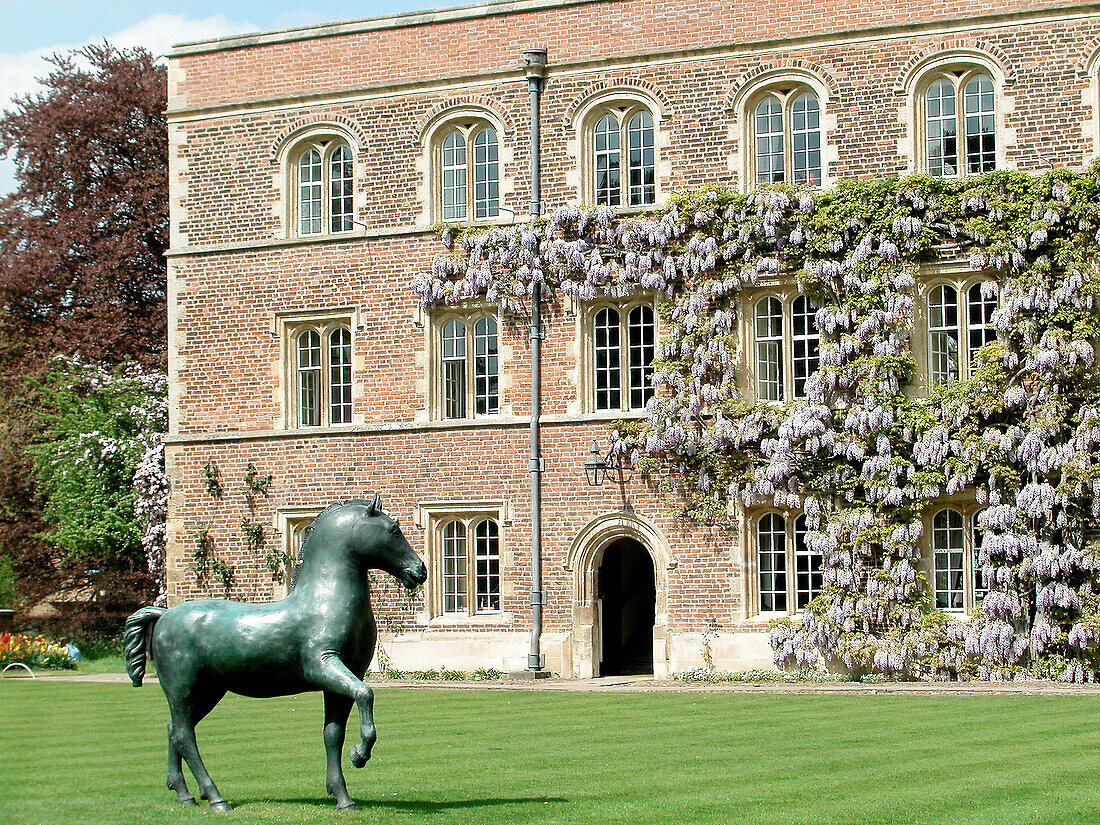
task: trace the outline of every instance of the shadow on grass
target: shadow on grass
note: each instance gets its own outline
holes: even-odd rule
[[[497,806],[560,803],[568,803],[568,799],[560,797],[539,797],[530,797],[466,799],[441,801],[413,799],[370,799],[359,797],[354,797],[360,809],[385,808],[425,814],[468,808],[484,808]],[[233,803],[235,808],[253,804],[283,805],[303,805],[328,808],[336,806],[333,797],[321,797],[242,799]]]

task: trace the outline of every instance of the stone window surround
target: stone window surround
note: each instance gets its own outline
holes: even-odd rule
[[[819,110],[821,141],[821,179],[816,187],[826,188],[836,182],[829,170],[839,159],[838,147],[829,140],[829,136],[837,127],[835,114],[831,105],[829,85],[814,73],[800,67],[777,67],[759,75],[736,91],[731,102],[730,108],[733,116],[729,136],[734,148],[728,159],[728,169],[739,181],[741,191],[751,191],[755,186],[755,108],[763,96],[779,89],[800,87],[816,95]]]
[[[334,122],[319,122],[306,125],[294,131],[282,141],[276,153],[277,184],[282,198],[275,208],[282,221],[281,239],[300,239],[307,240],[337,237],[351,234],[362,227],[353,222],[351,230],[332,232],[328,223],[330,188],[326,185],[322,185],[322,232],[302,234],[298,230],[298,203],[299,197],[297,161],[303,152],[312,145],[322,141],[338,141],[348,146],[352,156],[352,220],[357,221],[362,206],[359,186],[363,173],[360,157],[360,144],[348,129]],[[327,147],[322,159],[322,181],[328,181],[328,157],[332,147]]]
[[[425,585],[424,610],[417,613],[416,622],[422,626],[502,625],[507,627],[512,621],[512,613],[505,610],[482,613],[471,612],[467,615],[443,614],[442,561],[442,527],[455,520],[465,523],[468,542],[472,540],[474,526],[485,518],[495,521],[498,527],[499,547],[500,592],[502,608],[511,595],[512,577],[508,573],[512,564],[512,553],[507,539],[508,529],[512,524],[510,503],[502,499],[489,499],[473,500],[450,499],[444,500],[421,501],[417,503],[414,524],[425,532],[424,559],[428,569],[428,579]],[[473,564],[467,566],[467,579],[474,577]]]
[[[898,119],[906,129],[898,144],[898,153],[906,161],[906,174],[919,174],[927,168],[925,149],[924,93],[930,83],[946,71],[979,71],[988,74],[993,79],[996,134],[996,170],[1015,168],[1008,160],[1008,149],[1016,146],[1015,130],[1007,127],[1007,118],[1014,110],[1014,97],[1006,91],[1010,84],[1004,67],[991,55],[974,48],[960,48],[937,52],[920,61],[907,72],[898,89],[903,99],[898,111]]]
[[[591,205],[595,204],[593,132],[596,124],[605,114],[618,109],[625,109],[629,116],[643,109],[649,113],[653,121],[654,143],[655,195],[653,204],[630,206],[625,196],[621,206],[610,207],[616,211],[633,212],[660,208],[666,196],[661,182],[671,176],[671,165],[666,159],[671,143],[666,124],[666,112],[653,95],[639,88],[628,86],[615,86],[592,93],[577,107],[567,128],[566,154],[574,161],[565,171],[566,182],[577,195],[567,201],[574,205]],[[620,184],[624,195],[628,192],[628,182],[625,178]],[[628,147],[622,146],[619,150],[625,155]],[[616,112],[616,116],[622,121],[622,112]]]
[[[467,193],[468,211],[466,220],[450,222],[457,224],[496,224],[514,217],[505,206],[507,196],[515,193],[514,163],[514,152],[505,123],[497,113],[485,106],[468,103],[450,107],[430,118],[419,135],[420,154],[417,163],[420,182],[417,187],[418,200],[421,205],[421,212],[416,224],[422,227],[430,227],[442,222],[442,203],[441,146],[443,140],[452,128],[464,124],[476,124],[492,128],[496,132],[498,151],[498,207],[500,214],[492,218],[474,219],[472,209],[473,193],[469,189]],[[474,126],[470,127],[470,135],[479,130]]]
[[[341,307],[282,311],[274,313],[271,335],[279,342],[279,358],[273,369],[278,381],[280,410],[275,429],[298,429],[297,392],[297,350],[295,344],[298,333],[311,328],[322,333],[322,350],[327,351],[327,334],[338,327],[345,327],[352,335],[352,420],[350,424],[356,423],[355,406],[362,393],[361,383],[354,377],[362,371],[362,358],[356,351],[356,336],[364,331],[359,318],[358,307]],[[327,386],[329,378],[322,368],[322,394],[325,400],[322,406],[322,425],[303,428],[310,432],[328,429],[339,429],[342,425],[328,424]]]
[[[628,408],[628,384],[623,382],[621,397],[624,403],[620,410],[597,410],[595,406],[595,348],[594,323],[595,316],[602,308],[615,308],[620,314],[620,328],[624,329],[629,311],[638,305],[647,305],[652,309],[655,328],[655,357],[659,351],[661,332],[661,320],[656,304],[659,297],[646,292],[624,299],[601,298],[590,302],[580,302],[572,298],[567,298],[564,309],[575,318],[576,328],[571,352],[567,352],[567,356],[571,356],[576,366],[568,375],[577,392],[576,397],[568,403],[568,413],[573,414],[606,414],[613,413],[628,416],[644,412],[641,408]],[[620,345],[623,357],[621,363],[624,374],[628,366],[626,351],[628,347],[626,336],[621,338]]]

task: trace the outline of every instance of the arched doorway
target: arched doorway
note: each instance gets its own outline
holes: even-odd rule
[[[645,674],[654,674],[653,648],[654,628],[656,620],[656,578],[652,557],[642,544],[632,538],[620,538],[608,545],[603,553],[597,573],[597,589],[599,624],[599,676]]]

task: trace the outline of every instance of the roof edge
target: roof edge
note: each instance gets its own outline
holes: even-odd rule
[[[410,27],[561,7],[610,2],[617,0],[484,0],[472,4],[354,20],[248,34],[177,44],[168,51],[168,58],[174,58],[334,36]]]

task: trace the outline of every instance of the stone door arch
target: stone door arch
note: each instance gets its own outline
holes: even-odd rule
[[[631,539],[641,545],[652,558],[655,577],[655,592],[653,642],[653,668],[655,677],[666,677],[669,671],[668,628],[668,573],[677,564],[662,533],[650,522],[634,513],[617,512],[596,517],[579,532],[568,550],[565,567],[572,575],[573,610],[572,653],[572,675],[576,678],[590,678],[598,673],[599,617],[597,607],[597,574],[606,549],[621,539]]]

